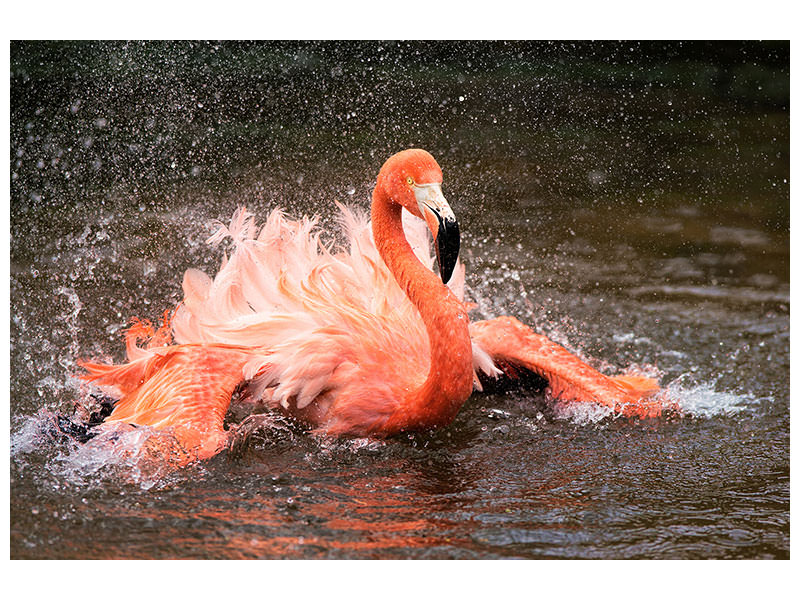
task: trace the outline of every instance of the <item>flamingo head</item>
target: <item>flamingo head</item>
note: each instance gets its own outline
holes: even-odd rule
[[[450,280],[457,261],[460,245],[460,236],[458,224],[454,214],[441,191],[442,171],[435,159],[427,151],[419,149],[408,149],[395,154],[385,162],[378,175],[377,185],[391,201],[399,204],[416,217],[424,219],[432,234],[441,277],[445,283]]]

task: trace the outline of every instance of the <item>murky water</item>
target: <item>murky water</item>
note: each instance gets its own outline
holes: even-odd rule
[[[202,557],[473,558],[787,558],[789,553],[789,408],[788,45],[375,44],[74,44],[12,44],[11,183],[11,557],[20,558]],[[255,440],[242,458],[223,455],[177,472],[88,451],[44,435],[48,414],[87,399],[75,376],[80,357],[122,358],[121,333],[131,316],[155,319],[181,299],[181,272],[192,265],[213,273],[222,255],[204,244],[213,218],[227,219],[239,202],[261,216],[278,203],[296,215],[316,212],[331,231],[334,199],[366,206],[378,167],[389,154],[411,145],[431,150],[445,170],[445,194],[460,219],[470,298],[480,306],[474,318],[512,313],[610,373],[631,364],[658,371],[683,414],[651,421],[616,420],[600,413],[553,411],[542,398],[519,390],[472,396],[450,428],[381,442],[322,440],[279,426]]]

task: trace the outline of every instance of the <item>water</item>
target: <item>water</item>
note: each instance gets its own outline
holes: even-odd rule
[[[789,406],[788,45],[616,44],[14,44],[11,53],[11,556],[16,558],[319,557],[356,558],[787,558],[789,554]],[[181,299],[181,273],[190,266],[214,272],[222,255],[204,244],[213,218],[227,219],[239,202],[262,216],[278,203],[296,215],[318,213],[323,229],[333,230],[334,199],[366,206],[379,165],[393,152],[413,144],[430,150],[445,170],[444,192],[460,220],[469,298],[479,305],[474,318],[514,314],[611,374],[626,366],[659,374],[682,414],[640,422],[615,419],[600,411],[567,411],[523,390],[473,396],[448,429],[383,441],[322,440],[278,425],[255,439],[240,458],[225,453],[177,472],[136,455],[121,457],[46,438],[48,416],[88,399],[76,376],[80,357],[123,359],[121,333],[132,315],[154,320]]]

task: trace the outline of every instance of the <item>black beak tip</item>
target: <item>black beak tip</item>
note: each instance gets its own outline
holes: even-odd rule
[[[446,284],[451,278],[457,262],[460,248],[460,234],[458,224],[454,219],[440,219],[437,237],[436,251],[441,279]]]

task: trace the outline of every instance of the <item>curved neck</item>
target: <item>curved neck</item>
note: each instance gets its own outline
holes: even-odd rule
[[[443,425],[449,423],[472,392],[473,380],[472,349],[468,326],[469,320],[464,306],[438,276],[422,264],[413,253],[402,228],[402,207],[382,192],[379,185],[374,192],[371,212],[373,235],[378,251],[397,281],[419,313],[428,333],[431,363],[426,380],[418,389],[411,391],[405,401],[413,420],[407,427]]]

